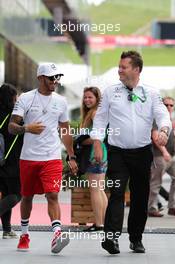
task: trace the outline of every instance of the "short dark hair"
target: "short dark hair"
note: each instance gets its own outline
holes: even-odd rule
[[[129,58],[131,59],[131,63],[133,67],[139,67],[141,73],[143,66],[143,61],[142,57],[137,51],[131,50],[130,51],[122,52],[121,57],[121,59]]]
[[[5,83],[1,85],[0,90],[0,105],[1,109],[2,109],[8,112],[8,111],[12,111],[14,106],[14,98],[17,94],[17,90],[16,89],[13,85],[8,83]]]

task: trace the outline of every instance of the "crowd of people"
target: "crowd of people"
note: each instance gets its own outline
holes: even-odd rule
[[[158,196],[161,189],[162,177],[166,171],[171,177],[171,185],[168,197],[168,215],[175,215],[175,143],[173,112],[175,100],[171,97],[166,97],[162,100],[159,93],[153,88],[141,82],[140,77],[143,66],[143,60],[139,52],[131,51],[122,52],[119,62],[118,72],[120,79],[119,83],[106,88],[102,96],[98,87],[86,87],[83,92],[81,111],[81,121],[80,128],[89,130],[87,135],[81,144],[90,148],[86,171],[86,175],[90,185],[90,195],[95,221],[93,225],[83,231],[87,232],[104,230],[104,238],[101,245],[109,254],[120,254],[119,239],[122,233],[124,214],[124,194],[128,183],[130,191],[130,205],[127,230],[129,235],[130,249],[136,253],[145,253],[145,248],[142,242],[142,237],[148,216],[155,217],[164,216],[160,211]],[[69,236],[61,229],[61,214],[58,199],[62,178],[61,140],[68,154],[67,161],[72,174],[77,175],[78,167],[73,147],[73,139],[69,132],[68,105],[64,97],[55,92],[58,83],[63,75],[54,63],[39,64],[37,71],[38,87],[17,97],[16,88],[9,84],[3,84],[0,88],[0,132],[4,137],[5,146],[3,162],[0,167],[0,214],[3,231],[3,238],[18,238],[17,234],[11,227],[11,216],[12,208],[21,200],[20,206],[21,220],[21,233],[17,247],[18,251],[28,251],[30,242],[29,223],[32,207],[33,198],[35,194],[45,194],[48,205],[48,214],[50,219],[53,236],[51,243],[51,253],[59,253],[69,242]],[[91,184],[95,179],[96,183],[106,179],[111,181],[110,190],[109,201],[104,190],[98,183],[95,187]]]

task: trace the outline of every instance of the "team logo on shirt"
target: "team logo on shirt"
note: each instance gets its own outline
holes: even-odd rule
[[[59,107],[57,103],[53,103],[52,108],[52,109],[57,110],[59,109]]]
[[[57,69],[55,65],[56,64],[51,64],[51,68],[54,70],[56,70]]]
[[[122,91],[121,87],[115,87],[114,92],[114,98],[121,98]]]
[[[115,92],[121,92],[121,87],[115,87]]]

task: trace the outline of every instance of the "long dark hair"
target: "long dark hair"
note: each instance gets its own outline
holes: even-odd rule
[[[15,101],[14,102],[14,97],[17,96],[17,92],[16,88],[12,85],[8,83],[5,83],[1,85],[0,90],[0,108],[3,110],[8,112],[13,110],[14,105]]]

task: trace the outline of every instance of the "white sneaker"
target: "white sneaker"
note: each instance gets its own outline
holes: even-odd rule
[[[5,239],[16,239],[20,237],[14,232],[16,231],[12,230],[10,232],[4,231],[3,232],[2,238]]]
[[[55,232],[51,243],[51,252],[54,253],[59,253],[65,246],[69,244],[70,240],[68,235],[69,234],[65,232],[63,233],[60,231],[62,230],[59,230]]]

